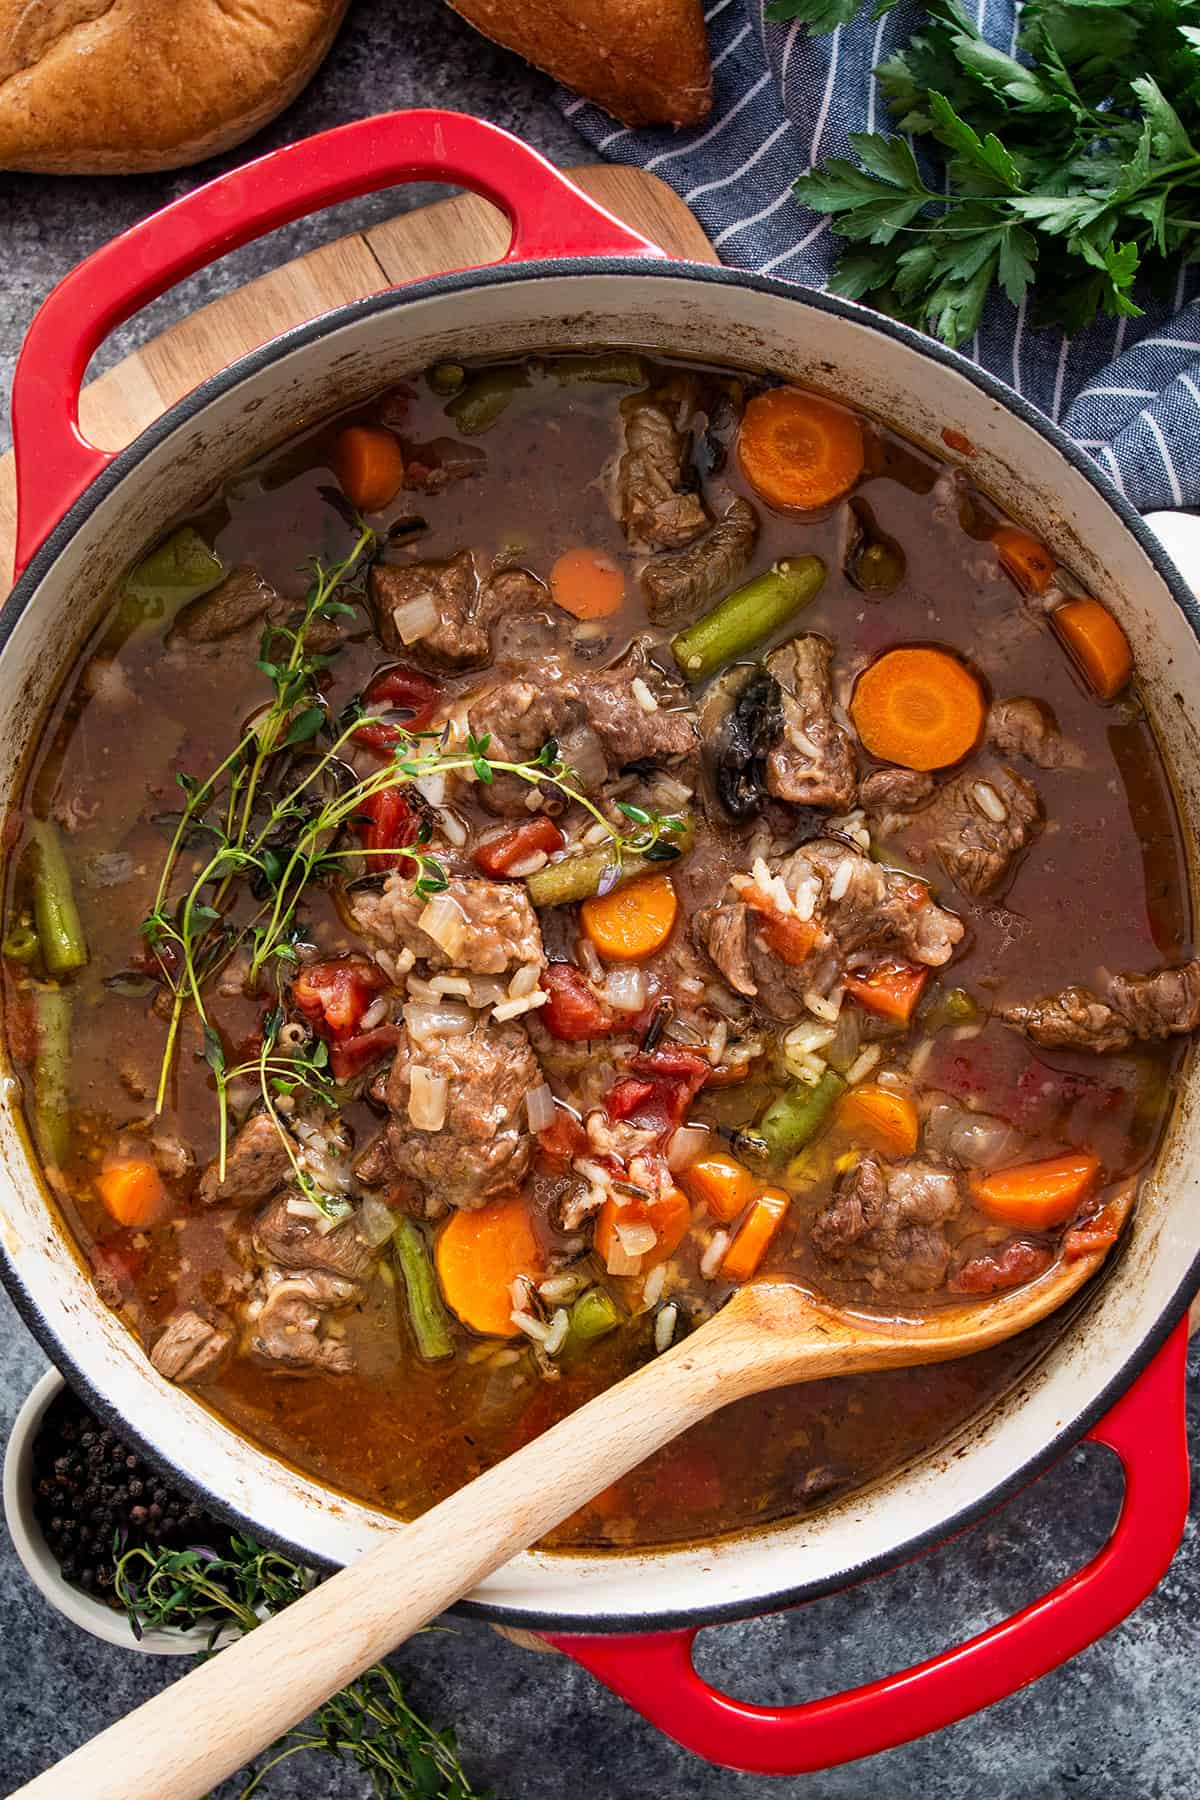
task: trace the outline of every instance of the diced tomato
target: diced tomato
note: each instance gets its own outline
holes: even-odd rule
[[[130,1243],[127,1233],[122,1232],[92,1245],[89,1256],[97,1290],[107,1306],[118,1306],[131,1294],[145,1261],[145,1254]]]
[[[1053,1260],[1052,1253],[1046,1246],[1035,1244],[1024,1239],[1015,1238],[1008,1241],[1001,1250],[984,1254],[965,1262],[950,1278],[947,1284],[950,1291],[968,1294],[988,1294],[1017,1286],[1043,1273]]]
[[[320,1036],[344,1041],[355,1032],[374,995],[388,985],[383,972],[366,958],[349,955],[303,965],[293,982],[292,995],[294,1004],[314,1025]]]
[[[565,1169],[575,1158],[586,1150],[588,1141],[586,1133],[580,1122],[568,1108],[558,1104],[553,1123],[538,1134],[538,1141],[541,1152],[551,1163]]]
[[[1120,1230],[1120,1218],[1112,1206],[1104,1208],[1092,1217],[1081,1221],[1071,1227],[1066,1233],[1063,1240],[1063,1256],[1068,1261],[1074,1261],[1086,1256],[1106,1252],[1117,1240]]]
[[[928,967],[910,964],[898,959],[890,959],[875,966],[864,975],[848,975],[845,985],[847,993],[863,1007],[879,1016],[907,1025],[912,1017],[929,973]]]
[[[611,1119],[618,1121],[628,1120],[657,1092],[654,1081],[633,1077],[624,1077],[615,1084],[606,1097],[606,1108]]]
[[[683,1121],[694,1097],[711,1073],[710,1065],[698,1056],[683,1050],[661,1047],[652,1052],[639,1054],[631,1063],[631,1073],[617,1082],[606,1098],[606,1109],[613,1120],[625,1120],[644,1129],[652,1129],[662,1135],[677,1128]]]
[[[565,844],[564,835],[551,818],[541,815],[502,832],[479,845],[474,853],[474,862],[483,874],[492,877],[505,876],[516,865],[538,852],[550,853],[562,849]]]
[[[330,1045],[330,1066],[335,1080],[348,1081],[381,1059],[396,1047],[400,1035],[399,1028],[393,1024],[382,1024],[367,1031],[358,1033]]]
[[[364,849],[374,853],[369,858],[370,873],[397,869],[405,859],[398,855],[390,856],[377,853],[402,848],[415,842],[419,828],[419,822],[410,803],[398,788],[387,788],[368,796],[359,806],[359,822],[356,827]]]
[[[371,710],[389,710],[408,715],[401,720],[372,719],[358,726],[355,732],[355,740],[373,749],[388,750],[407,734],[422,731],[427,727],[440,697],[440,687],[431,677],[411,669],[399,666],[379,673],[368,685],[363,696],[364,704]]]
[[[539,1015],[549,1035],[564,1041],[581,1041],[610,1035],[618,1028],[619,1020],[594,994],[579,969],[567,962],[551,962],[543,973],[541,986],[551,996]]]

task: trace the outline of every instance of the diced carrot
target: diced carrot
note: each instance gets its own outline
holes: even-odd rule
[[[514,1303],[509,1288],[520,1275],[539,1281],[545,1272],[544,1258],[533,1228],[529,1206],[518,1194],[474,1210],[455,1210],[435,1241],[435,1263],[445,1302],[460,1320],[472,1330],[486,1336],[514,1337],[519,1328],[510,1321]]]
[[[1093,1187],[1100,1168],[1099,1158],[1090,1152],[1078,1151],[969,1178],[971,1196],[982,1211],[1006,1223],[1028,1229],[1047,1229],[1067,1220]]]
[[[1001,564],[1021,590],[1029,595],[1040,596],[1048,588],[1056,569],[1055,559],[1045,545],[1029,533],[1013,525],[1001,525],[991,535]]]
[[[980,683],[957,656],[935,647],[915,645],[898,648],[879,657],[858,678],[849,707],[857,733],[868,752],[882,760],[921,772],[944,768],[965,757],[978,741],[987,711]]]
[[[1133,672],[1133,656],[1128,640],[1122,628],[1109,610],[1095,598],[1085,597],[1066,602],[1051,613],[1051,622],[1097,695],[1104,700],[1111,700],[1126,686]]]
[[[863,975],[848,975],[845,984],[846,992],[863,1007],[879,1016],[907,1025],[911,1020],[929,973],[928,968],[895,959],[890,959],[875,966]]]
[[[625,578],[620,566],[607,554],[590,548],[576,547],[562,554],[552,567],[550,579],[553,598],[560,607],[581,621],[606,617],[619,610],[625,594]]]
[[[595,1249],[606,1265],[616,1262],[623,1266],[610,1272],[642,1274],[674,1253],[687,1233],[692,1212],[686,1196],[677,1186],[669,1185],[665,1189],[644,1196],[610,1193],[597,1217],[594,1239]],[[649,1225],[655,1233],[656,1245],[642,1252],[626,1250],[618,1234],[617,1226],[631,1227]],[[625,1260],[637,1264],[636,1269],[623,1267]]]
[[[778,912],[774,901],[766,896],[757,886],[750,886],[743,891],[742,900],[762,915],[758,928],[759,935],[771,950],[783,961],[791,966],[801,966],[808,958],[820,934],[817,926],[796,916]]]
[[[786,1216],[791,1198],[782,1188],[767,1187],[759,1191],[749,1212],[737,1231],[720,1267],[721,1277],[743,1283],[756,1273]]]
[[[609,894],[592,898],[581,904],[580,915],[583,928],[601,955],[618,960],[641,960],[651,955],[665,943],[674,926],[678,910],[678,901],[671,878],[664,874],[645,875],[614,889]]]
[[[907,1157],[913,1155],[917,1147],[919,1129],[916,1107],[907,1095],[885,1088],[864,1084],[846,1091],[837,1102],[835,1120],[844,1132],[890,1156]]]
[[[334,451],[334,468],[343,493],[363,513],[375,513],[387,506],[402,486],[404,478],[404,461],[400,445],[392,432],[382,427],[352,426],[340,432]]]
[[[847,492],[862,474],[865,457],[862,430],[856,417],[844,408],[802,389],[780,386],[755,396],[746,406],[737,440],[737,455],[745,477],[764,501],[778,509],[807,511],[827,506]]]
[[[122,1157],[103,1165],[96,1177],[96,1186],[105,1207],[112,1217],[122,1226],[142,1228],[152,1224],[166,1208],[168,1196],[157,1167],[150,1158]]]
[[[704,1153],[679,1174],[678,1180],[693,1202],[705,1204],[712,1215],[723,1223],[730,1223],[739,1216],[755,1192],[758,1182],[753,1173],[731,1155],[719,1148]]]

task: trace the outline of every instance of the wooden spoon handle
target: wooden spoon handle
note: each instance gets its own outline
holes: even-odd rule
[[[602,1489],[704,1415],[762,1383],[752,1339],[730,1309],[689,1340],[605,1392],[415,1521],[389,1535],[383,1544],[123,1718],[18,1791],[31,1800],[198,1800],[509,1558],[528,1547]]]

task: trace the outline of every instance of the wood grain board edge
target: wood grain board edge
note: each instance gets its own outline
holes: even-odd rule
[[[486,265],[502,256],[508,243],[508,223],[499,211],[475,195],[464,194],[398,215],[365,231],[341,237],[236,288],[173,324],[87,385],[81,398],[80,417],[85,435],[103,448],[120,449],[201,381],[281,333],[320,314],[391,286],[454,269]],[[659,177],[618,165],[587,165],[566,171],[579,187],[673,256],[710,263],[719,261],[700,225],[681,199]],[[15,530],[15,473],[11,451],[0,458],[0,599],[8,590]]]

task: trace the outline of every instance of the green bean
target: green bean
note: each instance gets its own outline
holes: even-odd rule
[[[795,1154],[816,1136],[840,1094],[845,1090],[845,1081],[832,1070],[827,1070],[815,1087],[797,1081],[769,1106],[756,1128],[772,1157],[781,1159]]]
[[[442,1301],[427,1241],[419,1226],[410,1218],[402,1217],[396,1227],[393,1239],[396,1259],[405,1289],[409,1319],[418,1353],[426,1362],[442,1360],[454,1354],[454,1341],[448,1315]]]
[[[444,410],[462,436],[469,437],[484,433],[497,422],[509,405],[515,393],[529,384],[524,369],[515,364],[486,370],[473,377],[463,389],[448,403]]]
[[[201,536],[192,527],[183,527],[174,532],[137,564],[126,578],[119,615],[119,623],[124,636],[142,622],[162,617],[167,607],[175,608],[212,590],[224,578],[224,565]]]
[[[38,985],[33,988],[33,1005],[37,1047],[34,1064],[34,1126],[38,1150],[47,1166],[62,1167],[70,1149],[69,1060],[71,997],[68,990],[56,986]]]
[[[31,919],[27,914],[23,914],[12,922],[3,941],[2,954],[8,960],[21,964],[31,963],[37,955],[40,946],[39,937]]]
[[[426,377],[428,384],[434,393],[440,396],[447,397],[457,394],[463,387],[466,381],[466,370],[462,364],[444,361],[434,364],[427,372]]]
[[[578,1297],[573,1304],[570,1315],[570,1335],[580,1342],[590,1342],[606,1335],[620,1324],[620,1313],[615,1301],[602,1287],[592,1287]]]
[[[557,381],[565,385],[580,383],[609,383],[639,387],[647,384],[647,371],[643,359],[635,353],[626,351],[614,351],[591,355],[560,356],[549,363],[549,371]]]
[[[35,820],[31,824],[32,889],[34,916],[44,964],[49,975],[60,977],[71,973],[88,963],[88,951],[74,897],[70,872],[58,830],[52,822]]]
[[[826,566],[817,556],[808,555],[782,560],[726,597],[714,609],[676,635],[671,646],[678,665],[689,681],[704,679],[724,664],[752,649],[775,632],[815,597],[825,579]]]
[[[527,877],[526,884],[531,902],[536,907],[558,906],[586,900],[601,891],[606,876],[615,871],[615,878],[608,887],[618,886],[650,870],[661,872],[669,869],[676,858],[627,854],[618,863],[611,842],[547,864]],[[694,843],[694,823],[688,816],[681,830],[662,839],[663,845],[677,849],[680,857],[687,854]]]

